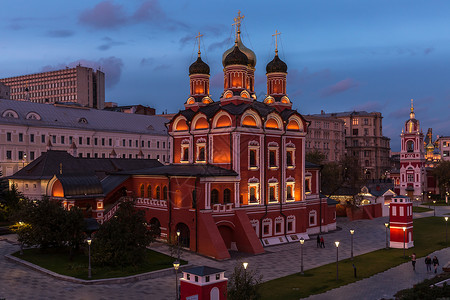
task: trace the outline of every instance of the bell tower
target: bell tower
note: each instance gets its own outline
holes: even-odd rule
[[[424,146],[424,136],[422,131],[420,128],[420,123],[415,117],[413,102],[411,98],[410,118],[406,122],[401,134],[400,175],[400,194],[404,196],[408,196],[412,201],[417,200],[422,200],[423,192],[427,190],[426,185],[425,155]]]

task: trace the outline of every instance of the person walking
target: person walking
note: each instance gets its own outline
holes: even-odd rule
[[[430,272],[431,272],[431,265],[432,261],[430,257],[431,256],[427,256],[425,259],[426,269],[427,267],[427,273]]]
[[[320,239],[322,249],[323,248],[325,248],[324,240],[323,235]]]
[[[437,273],[437,269],[439,265],[439,262],[437,257],[435,256],[434,256],[432,261],[433,263],[434,269],[434,273]]]
[[[318,235],[317,238],[317,248],[321,247],[319,248],[323,247],[321,246],[321,242],[320,235]]]
[[[411,253],[413,254],[409,257],[411,257],[411,261],[413,269],[415,272],[416,259],[416,255],[415,253]]]

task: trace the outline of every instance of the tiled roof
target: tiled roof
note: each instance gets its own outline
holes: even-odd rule
[[[143,168],[138,170],[124,171],[116,172],[116,174],[127,175],[153,175],[176,176],[196,176],[200,177],[221,176],[239,176],[235,171],[208,164],[201,165],[197,164],[173,164],[171,165],[166,165],[158,167],[147,168]]]
[[[154,116],[116,112],[83,107],[58,104],[44,104],[25,101],[20,101],[0,99],[0,124],[16,124],[45,127],[93,130],[117,132],[124,132],[155,135],[167,135],[167,130],[164,124],[168,122],[166,118],[159,116]],[[8,110],[13,110],[19,115],[19,119],[2,117],[3,113]],[[29,112],[37,113],[41,118],[41,120],[29,119],[25,119]],[[82,120],[84,118],[87,122]]]
[[[198,266],[200,267],[195,267],[184,270],[183,271],[183,272],[199,276],[205,276],[220,273],[226,271],[224,270],[206,266]]]
[[[101,179],[105,177],[107,173],[125,170],[133,170],[143,168],[159,167],[163,165],[155,159],[137,159],[115,158],[86,158],[74,157],[65,151],[49,150],[29,164],[8,178],[15,179],[49,179],[62,172],[63,175],[80,175],[89,176],[94,175]]]

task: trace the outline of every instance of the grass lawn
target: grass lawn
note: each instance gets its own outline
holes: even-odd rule
[[[63,249],[48,249],[44,252],[39,249],[26,249],[21,256],[18,251],[12,255],[14,256],[40,266],[56,273],[73,277],[88,280],[88,256],[82,253],[76,255],[70,262],[68,252]],[[103,267],[92,265],[92,279],[102,279],[129,276],[167,268],[173,268],[173,263],[175,259],[169,256],[151,250],[147,250],[146,259],[142,263],[137,266],[128,266],[121,268]],[[187,262],[182,260],[180,264],[186,264]]]
[[[339,280],[336,280],[336,262],[306,271],[305,275],[295,274],[269,281],[261,284],[260,291],[264,299],[299,299],[310,295],[323,293],[331,289],[351,283],[384,271],[408,261],[408,257],[411,253],[415,252],[418,258],[445,247],[445,222],[443,218],[435,217],[428,217],[414,220],[414,248],[406,250],[406,259],[403,258],[403,249],[383,249],[355,257],[353,262],[348,259],[339,261]],[[352,263],[357,267],[357,274],[358,278],[354,278]]]
[[[413,212],[421,213],[422,212],[433,211],[433,209],[427,208],[425,207],[413,206]]]

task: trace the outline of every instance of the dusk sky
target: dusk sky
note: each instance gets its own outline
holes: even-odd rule
[[[106,101],[116,102],[120,105],[141,104],[156,108],[157,112],[176,112],[181,109],[188,96],[188,67],[196,59],[197,47],[195,37],[199,31],[204,35],[202,41],[202,58],[211,66],[211,91],[213,100],[217,101],[223,89],[222,53],[233,45],[234,35],[231,24],[239,9],[245,17],[242,27],[244,44],[256,53],[256,94],[261,102],[266,91],[265,78],[265,66],[273,58],[275,43],[272,34],[280,30],[279,55],[288,65],[288,78],[287,89],[294,108],[303,114],[359,110],[380,111],[383,115],[383,134],[391,138],[392,151],[399,151],[399,137],[404,121],[408,118],[410,99],[414,99],[416,114],[424,132],[431,126],[434,134],[450,135],[450,87],[449,82],[450,54],[450,1],[264,1],[104,1],[2,0],[0,14],[0,78],[22,75],[57,69],[78,64],[102,69],[106,74]]]

